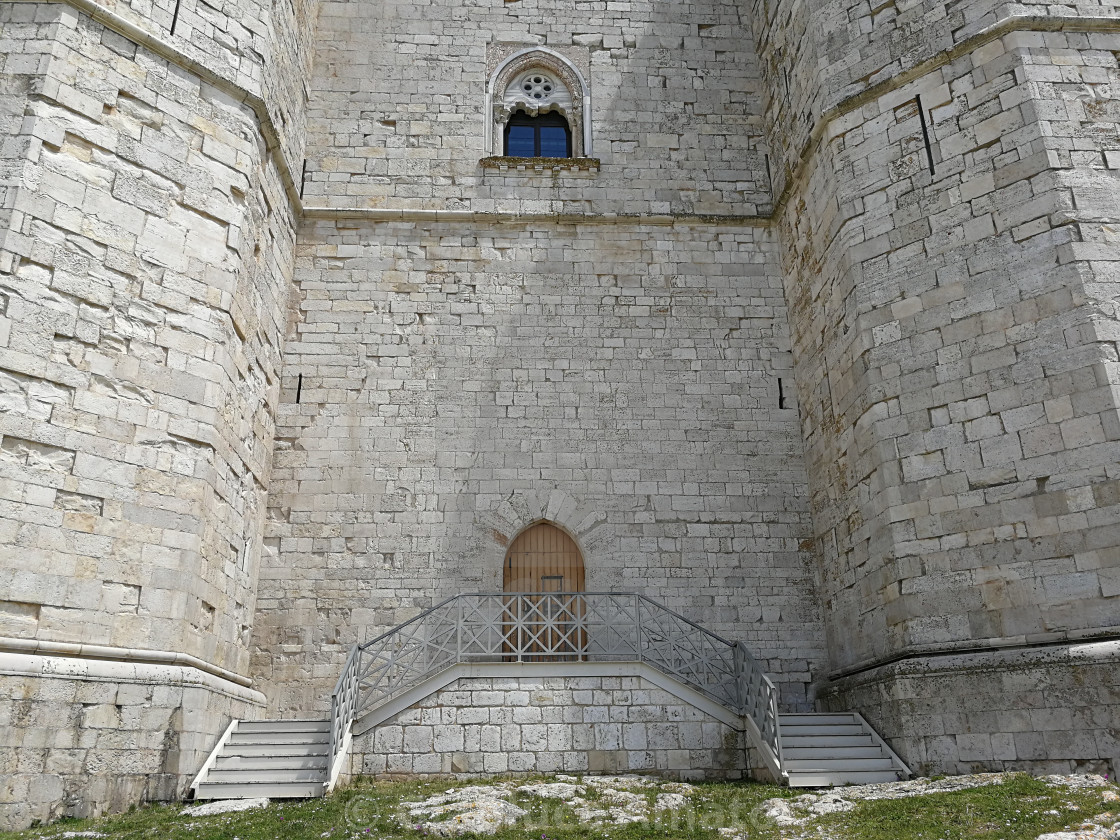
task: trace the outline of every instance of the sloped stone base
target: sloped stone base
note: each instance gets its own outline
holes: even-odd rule
[[[190,667],[0,653],[0,829],[17,830],[64,816],[85,817],[121,811],[138,802],[180,799],[230,719],[257,715],[265,700],[259,693]]]
[[[1024,770],[1037,773],[1120,772],[1120,641],[921,657],[901,661],[837,680],[822,693],[823,707],[831,711],[857,709],[918,774],[948,774]]]

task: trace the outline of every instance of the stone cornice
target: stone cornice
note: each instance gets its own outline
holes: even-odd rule
[[[446,210],[413,209],[305,207],[303,213],[304,220],[360,220],[372,223],[405,222],[440,223],[482,222],[489,224],[523,224],[546,223],[575,225],[579,224],[628,225],[638,224],[656,226],[691,225],[728,225],[742,227],[767,227],[771,223],[767,217],[743,215],[666,214],[524,213],[493,211]]]
[[[251,679],[191,655],[177,652],[141,649],[7,637],[0,637],[0,653],[8,653],[46,657],[61,657],[71,659],[109,661],[160,666],[174,666],[190,668],[247,689],[253,684]]]
[[[833,682],[856,678],[870,672],[879,673],[882,669],[911,667],[910,662],[925,663],[913,667],[928,668],[930,663],[952,657],[963,657],[1005,654],[1012,656],[1063,657],[1062,650],[1107,652],[1110,656],[1120,656],[1120,626],[1073,631],[1046,633],[981,640],[967,640],[956,643],[913,645],[898,653],[877,658],[870,658],[847,667],[834,670],[828,674],[828,679]]]

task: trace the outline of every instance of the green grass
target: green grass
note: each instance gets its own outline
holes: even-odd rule
[[[606,828],[581,825],[569,805],[517,794],[511,800],[530,812],[518,825],[500,830],[495,840],[653,840],[675,838],[718,840],[717,827],[732,827],[751,840],[777,840],[784,835],[815,833],[818,826],[834,840],[1034,840],[1040,834],[1075,825],[1118,806],[1104,799],[1105,788],[1074,790],[1015,774],[999,785],[895,800],[860,802],[853,811],[818,818],[810,825],[784,829],[758,816],[755,806],[772,797],[792,798],[806,792],[757,783],[700,783],[689,807],[677,812],[661,812],[651,822]],[[455,787],[486,782],[438,781],[381,782],[360,781],[326,799],[274,803],[270,808],[209,817],[183,817],[179,813],[183,805],[156,805],[137,808],[125,814],[93,820],[65,820],[19,833],[0,833],[0,840],[36,840],[61,837],[64,832],[94,831],[113,839],[157,840],[349,840],[375,838],[390,840],[418,840],[425,835],[413,826],[403,824],[402,802],[419,800]],[[651,805],[657,791],[647,791]]]
[[[1053,786],[1024,774],[1014,774],[1001,784],[948,793],[933,794],[907,799],[860,802],[852,812],[821,818],[818,823],[843,840],[959,840],[1035,840],[1039,835],[1079,824],[1100,814],[1117,810],[1117,803],[1104,801],[1102,788],[1074,790],[1061,786]],[[1120,821],[1119,813],[1112,821]]]

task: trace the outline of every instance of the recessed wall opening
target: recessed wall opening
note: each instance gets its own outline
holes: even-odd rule
[[[562,530],[547,522],[540,522],[523,531],[511,544],[506,555],[503,573],[503,591],[522,593],[567,592],[582,592],[584,588],[584,563],[581,552],[573,539]]]
[[[591,102],[586,80],[569,58],[547,48],[533,47],[518,52],[503,61],[494,71],[487,86],[486,114],[487,132],[485,144],[488,154],[511,157],[581,158],[591,153],[591,134],[588,119]]]
[[[586,636],[579,623],[584,611],[583,598],[573,596],[547,597],[552,593],[583,593],[585,583],[584,564],[581,552],[573,539],[559,528],[547,522],[540,522],[523,531],[511,544],[504,562],[503,591],[507,593],[527,593],[522,597],[510,598],[504,609],[507,614],[504,631],[510,642],[509,649],[554,651],[546,657],[528,656],[520,661],[576,661],[586,649]],[[558,657],[555,651],[572,651]]]
[[[533,117],[519,110],[511,116],[504,132],[504,154],[513,157],[532,157],[565,158],[571,156],[572,136],[568,121],[558,113],[549,113]]]

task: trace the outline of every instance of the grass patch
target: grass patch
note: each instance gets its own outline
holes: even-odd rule
[[[1039,835],[1074,826],[1115,808],[1116,803],[1106,801],[1102,795],[1107,788],[1073,789],[1059,785],[1052,785],[1024,774],[1012,774],[1001,783],[965,790],[894,800],[862,801],[852,811],[820,818],[815,823],[840,840],[994,840],[1035,840]]]
[[[678,811],[655,812],[650,822],[605,827],[582,824],[568,803],[515,793],[510,800],[529,812],[519,824],[501,829],[494,838],[500,840],[720,840],[719,827],[731,828],[748,840],[772,840],[824,830],[826,836],[844,840],[1034,840],[1041,834],[1074,826],[1117,806],[1106,799],[1116,787],[1073,789],[1017,774],[998,784],[959,791],[929,794],[903,799],[859,802],[853,811],[816,818],[810,824],[782,828],[760,816],[757,806],[767,799],[796,797],[806,792],[757,783],[698,783],[688,806]],[[269,808],[207,817],[183,817],[181,804],[144,806],[123,814],[92,820],[67,820],[19,833],[0,833],[0,840],[60,840],[66,832],[93,832],[115,840],[359,840],[363,838],[418,840],[426,834],[409,824],[404,804],[471,784],[487,784],[486,780],[381,782],[360,781],[324,799],[273,803]],[[640,790],[653,804],[657,790]],[[553,781],[537,777],[523,782]]]

